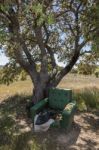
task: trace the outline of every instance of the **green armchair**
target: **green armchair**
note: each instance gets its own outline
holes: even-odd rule
[[[61,89],[53,88],[49,90],[49,94],[48,98],[46,98],[42,100],[32,107],[30,111],[31,111],[31,117],[33,122],[34,122],[34,118],[35,114],[41,111],[44,107],[48,106],[48,107],[57,111],[61,113],[61,118],[59,122],[60,127],[67,129],[69,129],[73,121],[74,115],[76,108],[76,102],[72,100],[72,90],[68,89],[64,90],[65,89]],[[57,124],[55,121],[52,126],[55,126],[55,123]]]

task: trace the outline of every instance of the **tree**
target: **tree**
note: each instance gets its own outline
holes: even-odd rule
[[[86,54],[81,57],[81,61],[78,63],[77,68],[79,74],[90,75],[94,74],[95,71],[98,65],[97,64],[97,63],[99,59],[99,58],[95,52],[91,54]]]
[[[90,43],[90,47],[93,46],[96,52],[97,46],[97,41],[99,30],[98,31],[99,9],[99,2],[94,0],[1,0],[0,3],[0,44],[3,50],[9,58],[11,64],[15,64],[15,68],[17,67],[17,63],[29,74],[34,86],[33,95],[33,102],[35,103],[48,95],[48,89],[52,87],[56,87],[63,77],[70,71],[77,61],[82,53],[89,53],[83,48]],[[66,67],[62,68],[57,67],[55,57],[56,54],[58,61],[62,61],[66,63]],[[40,69],[38,72],[37,65],[40,64]],[[49,72],[48,66],[50,66],[50,70]]]

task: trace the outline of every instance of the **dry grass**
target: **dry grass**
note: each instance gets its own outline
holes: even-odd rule
[[[25,81],[21,81],[15,82],[11,84],[8,86],[4,85],[0,85],[0,101],[1,101],[9,97],[10,96],[16,95],[17,94],[22,95],[20,94],[30,95],[32,92],[32,85],[31,80],[27,80]]]
[[[58,86],[60,88],[70,88],[74,90],[75,91],[80,91],[85,88],[95,88],[99,89],[99,78],[97,78],[93,76],[88,76],[76,75],[72,75],[70,74],[68,75],[62,79],[62,80]],[[27,95],[32,93],[32,83],[30,79],[29,79],[25,81],[20,81],[13,83],[12,84],[8,86],[4,85],[0,85],[0,101],[10,96],[17,94],[25,94],[23,93],[27,94]]]
[[[65,76],[62,80],[58,86],[58,87],[65,88],[70,88],[74,90],[75,91],[80,91],[85,88],[94,88],[94,87],[98,89],[99,89],[99,78],[97,78],[93,76],[87,76],[79,75],[73,74],[75,75],[71,74],[68,74],[70,75]]]
[[[99,108],[99,78],[97,78],[94,76],[87,76],[72,74],[68,74],[70,75],[65,76],[62,80],[58,86],[59,88],[63,88],[67,89],[69,88],[73,90],[74,91],[75,99],[76,99],[78,104],[79,110],[86,110],[87,107],[85,105],[87,104],[88,107],[91,106],[94,108]],[[28,95],[32,95],[33,86],[31,81],[29,78],[28,80],[15,82],[11,84],[8,86],[4,85],[0,85],[0,102],[1,102],[5,99],[9,98],[10,96],[19,95],[23,95],[27,96]]]

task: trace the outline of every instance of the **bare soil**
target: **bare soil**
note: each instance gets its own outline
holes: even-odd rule
[[[75,122],[72,127],[70,131],[67,134],[65,130],[57,129],[51,129],[47,132],[45,133],[41,133],[35,134],[37,139],[39,142],[40,143],[45,143],[46,146],[47,144],[47,149],[50,150],[99,150],[99,116],[98,112],[94,112],[96,113],[79,113],[75,115]]]

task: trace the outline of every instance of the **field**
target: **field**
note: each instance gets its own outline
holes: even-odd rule
[[[85,76],[71,75],[71,74],[65,77],[64,77],[60,84],[57,86],[60,88],[69,88],[73,89],[75,97],[79,99],[80,97],[83,98],[79,107],[79,108],[84,111],[78,111],[75,116],[75,123],[72,128],[70,133],[64,133],[66,132],[59,129],[51,129],[47,132],[42,134],[43,133],[34,133],[32,127],[31,120],[27,118],[26,111],[25,112],[26,101],[28,101],[32,92],[33,86],[32,88],[31,80],[29,79],[25,81],[21,81],[17,82],[14,83],[9,86],[4,85],[0,85],[0,150],[51,150],[49,149],[56,150],[90,150],[98,150],[99,148],[99,112],[97,108],[96,110],[96,107],[99,103],[99,78],[95,78],[94,76]],[[84,99],[85,104],[88,105],[88,109],[86,110],[84,106],[83,99]],[[87,104],[86,101],[86,96],[87,98]],[[92,102],[95,101],[94,103]]]
[[[70,88],[74,90],[75,91],[80,91],[85,88],[89,88],[87,89],[94,88],[92,89],[96,88],[99,89],[99,78],[94,77],[96,76],[91,76],[75,75],[76,74],[72,75],[70,75],[72,74],[68,75],[62,79],[62,80],[58,86],[60,88],[68,88],[66,89]],[[24,94],[29,95],[31,94],[33,89],[32,84],[30,79],[27,79],[29,80],[16,82],[13,83],[9,86],[4,85],[0,85],[0,101],[10,96],[17,94]]]

